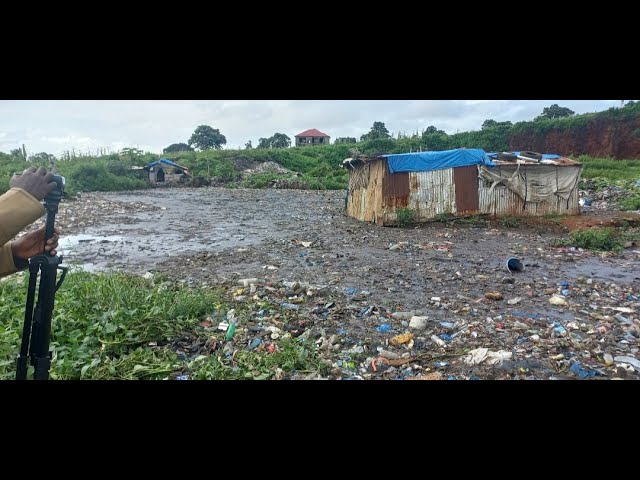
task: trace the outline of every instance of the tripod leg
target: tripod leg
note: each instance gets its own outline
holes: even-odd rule
[[[29,278],[28,291],[23,329],[20,355],[17,360],[17,367],[16,380],[26,380],[28,364],[30,340],[32,324],[34,312],[34,304],[35,290],[40,264],[31,263],[29,271]]]

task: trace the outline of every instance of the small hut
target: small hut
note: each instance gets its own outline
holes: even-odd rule
[[[168,159],[161,159],[150,163],[144,167],[144,170],[148,172],[151,185],[156,185],[158,186],[186,182],[191,176],[187,168],[177,164]]]
[[[383,225],[396,224],[398,209],[409,209],[413,211],[415,221],[426,221],[440,214],[460,215],[479,214],[506,215],[539,215],[548,214],[571,215],[580,213],[578,187],[583,164],[555,154],[535,154],[531,152],[487,153],[481,149],[458,149],[454,150],[407,153],[345,159],[342,166],[349,169],[349,183],[346,202],[346,213],[357,219]]]

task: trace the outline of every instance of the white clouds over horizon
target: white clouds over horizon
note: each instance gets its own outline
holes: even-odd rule
[[[173,143],[186,142],[198,125],[209,125],[220,130],[227,138],[226,148],[242,148],[249,139],[256,146],[260,137],[268,137],[277,132],[284,133],[292,139],[297,133],[315,127],[333,138],[350,136],[358,138],[369,130],[374,121],[383,121],[390,132],[416,132],[433,125],[451,134],[459,131],[478,130],[484,120],[491,118],[498,121],[515,121],[530,120],[541,113],[543,108],[555,103],[568,107],[579,113],[600,111],[620,104],[620,100],[332,100],[64,100],[1,100],[0,105],[0,152],[7,152],[25,145],[29,153],[47,152],[59,155],[67,150],[96,153],[97,149],[119,150],[125,147],[134,147],[160,154],[163,148]]]

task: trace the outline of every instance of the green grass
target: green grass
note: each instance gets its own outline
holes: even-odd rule
[[[581,229],[572,231],[569,235],[569,243],[575,247],[599,251],[618,251],[622,248],[623,242],[622,236],[620,230],[613,228],[591,228],[589,229]]]
[[[285,371],[318,371],[321,367],[312,346],[295,341],[279,341],[279,350],[272,353],[243,351],[245,344],[233,346],[240,351],[234,356],[224,356],[221,346],[213,355],[206,351],[196,359],[187,361],[179,357],[171,343],[186,335],[203,344],[211,338],[224,345],[224,333],[217,331],[206,331],[198,325],[205,316],[211,316],[216,322],[221,320],[228,309],[235,308],[241,323],[248,317],[248,304],[229,305],[222,290],[189,288],[161,278],[148,280],[119,273],[97,274],[75,272],[69,274],[57,294],[52,325],[51,347],[54,352],[51,373],[52,379],[167,379],[183,373],[193,378],[271,378],[279,367]],[[0,379],[15,378],[15,357],[19,351],[26,296],[26,275],[16,274],[0,285]]]
[[[640,192],[635,194],[626,196],[618,201],[619,207],[623,210],[640,210]]]
[[[507,228],[516,228],[520,226],[520,219],[516,217],[512,216],[504,216],[500,218],[500,225]]]
[[[600,177],[610,180],[640,180],[640,160],[618,160],[607,158],[596,158],[585,155],[581,155],[575,159],[584,164],[582,177],[588,179],[594,179]]]

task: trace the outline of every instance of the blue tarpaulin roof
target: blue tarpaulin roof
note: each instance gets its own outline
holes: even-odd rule
[[[452,168],[479,164],[493,167],[495,165],[487,155],[485,151],[481,149],[456,149],[454,150],[418,152],[413,153],[382,155],[387,159],[390,173],[424,171],[428,171]]]
[[[177,168],[185,169],[185,167],[183,167],[175,163],[168,159],[160,159],[158,160],[150,163],[143,168],[147,170],[154,167],[159,164],[161,164]]]

